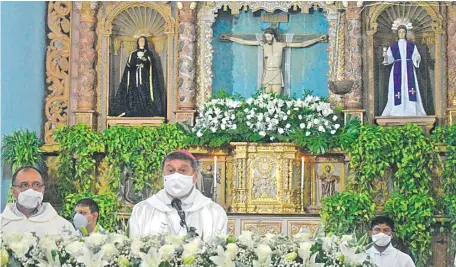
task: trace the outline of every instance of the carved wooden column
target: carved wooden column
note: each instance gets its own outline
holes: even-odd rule
[[[361,7],[363,5],[356,2],[348,2],[348,5],[346,9],[346,25],[347,32],[345,50],[345,78],[348,80],[354,80],[353,90],[346,95],[344,114],[349,114],[353,117],[357,117],[362,118],[364,112],[362,98],[363,100],[362,89],[362,34]]]
[[[447,106],[448,118],[448,122],[450,125],[456,122],[456,6],[452,4],[448,6],[447,13],[447,61],[447,76],[448,80],[447,84],[448,88],[448,101]]]
[[[329,25],[328,34],[328,49],[329,61],[328,80],[333,81],[337,81],[342,79],[344,74],[343,71],[343,66],[344,60],[343,56],[340,52],[344,45],[343,44],[344,34],[343,27],[344,23],[341,19],[340,13],[335,5],[327,6],[327,13],[326,17]],[[328,91],[328,95],[330,103],[336,107],[343,105],[343,96],[335,94],[331,91]]]
[[[77,6],[81,13],[80,19],[79,30],[80,35],[79,38],[80,42],[79,53],[79,71],[80,87],[78,93],[78,99],[75,114],[75,122],[78,123],[82,122],[88,124],[90,127],[95,128],[96,115],[95,90],[95,81],[96,73],[94,68],[94,64],[96,59],[96,52],[94,47],[96,35],[95,31],[96,13],[98,6],[97,2],[79,2]]]
[[[193,125],[196,103],[195,105],[196,84],[195,80],[196,62],[196,37],[195,12],[196,2],[178,2],[177,5],[179,12],[180,24],[179,22],[178,67],[179,76],[178,79],[178,99],[177,110],[175,111],[176,117],[176,122],[181,123],[186,122],[190,125]]]

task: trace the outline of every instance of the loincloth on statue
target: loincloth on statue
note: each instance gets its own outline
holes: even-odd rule
[[[265,86],[280,85],[282,88],[284,85],[284,83],[281,68],[279,67],[264,67],[263,75],[262,80],[262,85]]]

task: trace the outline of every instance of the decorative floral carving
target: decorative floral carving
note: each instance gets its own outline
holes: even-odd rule
[[[44,140],[47,145],[55,144],[53,133],[55,129],[62,125],[68,124],[68,107],[70,83],[69,75],[70,37],[71,22],[70,24],[72,2],[48,2],[48,27],[50,31],[47,36],[50,40],[46,56],[46,79],[48,94],[45,100],[45,109]]]
[[[196,65],[195,56],[196,52],[195,41],[196,37],[195,34],[196,28],[193,22],[194,18],[193,13],[194,13],[190,2],[182,3],[183,8],[179,10],[179,15],[181,19],[179,27],[179,64],[178,101],[178,109],[192,109],[196,106],[194,102],[195,96],[195,63]]]
[[[95,92],[94,88],[95,86],[95,76],[94,63],[96,59],[96,53],[94,46],[96,36],[95,31],[95,14],[97,6],[90,2],[82,2],[81,15],[79,27],[80,39],[80,47],[79,54],[80,58],[79,63],[80,89],[78,102],[77,105],[79,110],[94,110]]]
[[[345,48],[345,70],[346,78],[355,81],[352,91],[346,95],[346,102],[345,104],[346,108],[362,108],[362,54],[361,15],[361,8],[357,7],[355,2],[350,2],[346,12],[347,34],[347,44]]]
[[[456,6],[451,5],[448,6],[447,34],[448,38],[447,45],[447,55],[448,63],[447,61],[448,81],[448,108],[456,108],[456,101],[455,97],[456,91]]]

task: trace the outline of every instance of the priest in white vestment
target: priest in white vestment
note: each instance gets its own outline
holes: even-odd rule
[[[370,232],[372,240],[374,244],[367,252],[371,260],[379,267],[415,267],[414,263],[410,256],[393,247],[391,243],[392,238],[394,233],[394,223],[392,219],[386,216],[377,216],[372,220],[371,225],[371,230]]]
[[[16,232],[20,233],[29,232],[35,233],[39,238],[47,235],[57,235],[76,234],[74,227],[70,222],[58,215],[50,203],[42,203],[44,190],[42,174],[39,170],[33,167],[22,167],[14,173],[12,180],[12,195],[18,201],[15,203],[8,203],[0,217],[1,233]]]
[[[198,166],[197,161],[191,153],[185,150],[178,150],[168,154],[162,163],[162,169],[164,181],[164,188],[156,194],[134,206],[129,223],[131,237],[138,236],[145,236],[161,234],[178,235],[183,235],[197,233],[201,238],[206,239],[221,234],[226,234],[227,230],[227,216],[225,211],[221,206],[205,196],[196,188],[196,184],[198,177]]]
[[[421,57],[414,43],[406,39],[407,29],[404,25],[398,26],[398,34],[399,40],[391,44],[386,53],[385,64],[388,65],[394,63],[390,73],[388,89],[388,99],[387,104],[381,116],[426,116],[422,103],[418,82],[415,69],[419,67]]]

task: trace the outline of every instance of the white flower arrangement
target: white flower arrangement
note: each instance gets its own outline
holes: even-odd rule
[[[340,126],[338,117],[328,102],[324,101],[319,97],[309,95],[302,99],[296,99],[286,96],[280,96],[270,93],[260,93],[252,98],[236,100],[227,97],[218,99],[212,99],[201,106],[192,131],[199,140],[195,143],[213,146],[218,146],[232,142],[270,142],[293,141],[298,136],[307,139],[318,136],[329,137],[336,134]]]
[[[1,265],[16,266],[39,266],[58,267],[81,266],[99,267],[104,266],[156,267],[185,266],[215,266],[219,267],[252,266],[258,267],[281,266],[285,267],[310,266],[316,267],[325,266],[374,266],[367,258],[365,251],[366,236],[359,240],[355,236],[345,235],[340,237],[334,235],[313,239],[307,234],[299,234],[292,238],[286,236],[269,234],[261,236],[245,231],[239,238],[218,236],[204,242],[198,238],[190,239],[172,236],[154,236],[143,238],[131,238],[118,234],[110,234],[83,238],[72,236],[59,236],[38,238],[29,233],[19,234],[4,234],[0,248],[1,258]]]

